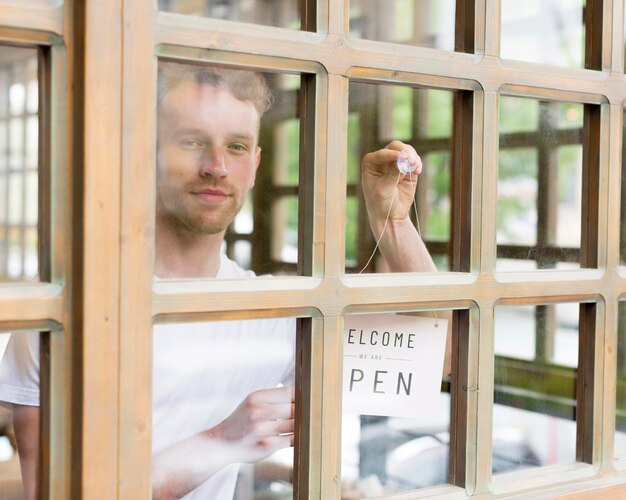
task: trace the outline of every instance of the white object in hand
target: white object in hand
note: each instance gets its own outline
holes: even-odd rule
[[[396,163],[397,168],[401,174],[405,175],[415,172],[416,166],[411,164],[408,154],[405,152],[400,152],[397,158]]]

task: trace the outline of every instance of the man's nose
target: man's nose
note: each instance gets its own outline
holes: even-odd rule
[[[206,176],[223,177],[227,175],[228,171],[226,167],[225,155],[221,148],[214,147],[212,148],[208,148],[201,157],[200,172],[201,176]]]

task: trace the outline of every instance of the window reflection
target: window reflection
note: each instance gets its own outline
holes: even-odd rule
[[[398,140],[415,148],[423,163],[422,173],[417,177],[415,202],[409,213],[412,223],[417,227],[438,270],[449,270],[448,252],[451,226],[451,208],[450,189],[451,163],[452,107],[453,91],[412,87],[406,86],[351,82],[350,87],[348,134],[348,171],[346,233],[346,272],[367,272],[388,270],[386,263],[375,250],[376,242],[372,234],[365,204],[362,195],[360,162],[366,153],[384,148],[393,140]]]
[[[200,498],[231,498],[236,488],[241,498],[284,498],[276,492],[290,493],[293,470],[293,436],[296,320],[291,318],[264,319],[175,324],[154,325],[153,366],[153,456],[155,489],[173,487],[182,495],[191,492]],[[253,464],[242,468],[241,463]]]
[[[38,104],[37,53],[35,49],[31,49],[0,46],[0,281],[25,280],[37,280],[39,271],[38,238],[38,167]]]
[[[455,4],[454,0],[350,0],[350,35],[356,38],[408,44],[436,48],[444,50],[454,50]]]
[[[583,104],[551,102],[522,98],[502,96],[500,100],[500,138],[497,215],[498,270],[521,270],[555,268],[566,264],[570,267],[579,267],[579,253],[581,237],[582,183],[582,153],[583,149],[581,137],[583,110]]]
[[[498,473],[539,466],[573,462],[576,460],[576,423],[575,419],[576,399],[575,387],[578,364],[578,340],[579,304],[558,304],[533,306],[498,306],[495,311],[495,385],[493,423],[493,472]]]
[[[514,59],[561,66],[582,67],[584,58],[584,34],[583,13],[586,0],[529,0],[522,2],[515,0],[502,0],[501,13],[501,58]]]
[[[34,493],[38,479],[34,469],[42,443],[39,439],[39,408],[47,395],[44,388],[40,396],[39,374],[40,370],[40,362],[46,359],[45,354],[40,357],[40,334],[36,332],[0,333],[0,496],[7,499],[34,498]]]
[[[231,68],[161,62],[159,74],[159,98],[157,159],[156,275],[161,278],[200,278],[223,277],[220,269],[232,260],[242,269],[242,278],[248,270],[261,274],[295,274],[298,262],[299,166],[300,121],[298,117],[300,77],[296,75],[266,74]],[[194,254],[193,247],[205,249]]]
[[[359,321],[364,321],[362,329],[351,330],[345,325],[344,338],[343,412],[342,419],[342,485],[346,498],[369,498],[448,483],[450,427],[450,395],[449,370],[446,359],[449,355],[435,339],[445,342],[446,330],[426,325],[414,326],[418,338],[414,347],[423,354],[411,353],[410,344],[402,343],[397,335],[411,331],[411,315],[375,315],[373,320],[365,315]],[[444,318],[451,324],[448,310],[429,314],[434,325]],[[392,323],[390,318],[404,317],[405,326]],[[386,337],[380,323],[386,324],[393,336]],[[445,375],[441,378],[442,361]],[[346,323],[356,317],[346,317]],[[425,355],[427,360],[419,358]]]

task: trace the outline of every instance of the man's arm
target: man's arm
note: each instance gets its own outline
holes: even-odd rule
[[[227,465],[245,462],[249,463],[261,461],[279,449],[293,445],[294,418],[294,393],[292,388],[282,387],[262,390],[251,393],[229,417],[215,427],[194,435],[154,455],[152,473],[153,499],[158,500],[182,497],[197,487]]]
[[[35,500],[38,496],[39,437],[39,425],[40,411],[39,407],[13,404],[13,423],[18,450],[19,455],[25,500]]]
[[[436,268],[421,238],[409,217],[415,194],[419,175],[422,170],[422,162],[414,148],[399,141],[392,141],[385,148],[365,155],[361,163],[363,192],[371,228],[374,236],[379,243],[380,250],[391,272],[435,272]],[[414,171],[408,175],[401,174],[396,167],[397,157],[402,152],[407,153],[409,162]]]
[[[422,239],[410,218],[410,213],[414,200],[419,175],[422,170],[422,162],[414,148],[395,139],[382,149],[365,155],[361,164],[363,192],[371,228],[374,236],[379,243],[379,249],[388,267],[391,272],[437,272],[436,267]],[[444,376],[451,373],[451,312],[437,313],[448,321],[447,341],[443,372]],[[402,151],[406,154],[413,172],[405,175],[400,173],[396,167],[397,158]]]

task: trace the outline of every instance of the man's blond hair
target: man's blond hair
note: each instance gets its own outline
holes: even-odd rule
[[[182,83],[191,82],[207,85],[228,90],[239,100],[252,102],[260,118],[271,106],[273,99],[271,91],[264,77],[255,71],[231,69],[214,66],[207,66],[192,64],[185,64],[169,62],[161,62],[158,71],[157,100],[159,108],[167,93]]]

